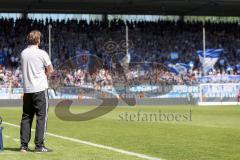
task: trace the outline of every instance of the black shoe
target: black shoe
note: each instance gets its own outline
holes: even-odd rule
[[[43,146],[44,147],[39,147],[35,148],[35,152],[37,153],[41,153],[52,152],[53,150],[47,148]]]
[[[29,150],[28,147],[25,146],[21,146],[20,148],[20,152],[25,153]]]

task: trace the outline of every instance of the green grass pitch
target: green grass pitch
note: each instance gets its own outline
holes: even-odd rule
[[[240,106],[200,106],[136,106],[134,107],[118,107],[113,111],[103,116],[96,119],[84,122],[71,122],[63,121],[57,118],[54,112],[54,107],[51,107],[49,111],[48,132],[58,135],[86,141],[121,149],[167,160],[240,160]],[[19,152],[19,128],[5,124],[3,124],[4,148],[6,149],[0,153],[0,160],[64,160],[133,160],[142,159],[137,157],[117,152],[110,150],[87,145],[47,135],[46,146],[54,150],[52,153],[38,154],[33,152],[29,152],[25,154]],[[135,115],[139,112],[143,115],[148,115],[159,112],[166,114],[182,114],[191,113],[191,120],[187,117],[181,121],[161,121],[145,122],[142,116],[139,121],[135,116],[134,121],[123,119],[126,113]],[[19,125],[22,111],[21,107],[5,107],[0,109],[0,115],[4,121],[13,124]],[[84,112],[93,108],[90,107],[72,107],[71,111],[75,113]],[[34,132],[32,132],[32,139],[30,143],[30,149],[34,149]]]

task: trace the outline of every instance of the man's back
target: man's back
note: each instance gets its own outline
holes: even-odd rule
[[[48,115],[47,117],[48,107],[48,100],[47,91],[48,85],[47,80],[47,76],[50,76],[53,71],[53,68],[51,64],[50,58],[46,52],[38,48],[40,44],[42,35],[40,31],[34,30],[29,33],[27,37],[28,48],[22,51],[21,55],[21,59],[23,76],[24,87],[23,104],[23,110],[21,122],[20,135],[21,143],[20,152],[26,152],[30,149],[27,148],[31,138],[31,131],[34,115],[36,115],[36,120],[35,141],[34,139],[35,145],[35,152],[50,152],[50,150],[44,146],[45,137],[46,133]]]
[[[36,46],[34,45],[29,46],[29,47],[22,51],[21,55],[21,59],[23,76],[23,80],[24,84],[23,83],[24,88],[24,92],[27,93],[39,92],[44,90],[48,88],[47,77],[45,73],[45,67],[49,65],[51,65],[50,59],[47,53]]]

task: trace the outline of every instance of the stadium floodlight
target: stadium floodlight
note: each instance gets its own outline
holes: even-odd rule
[[[202,64],[205,64],[206,56],[206,36],[205,23],[203,23],[203,58],[204,56],[203,61],[204,63]],[[203,72],[205,76],[206,74],[204,70],[204,66],[202,66]]]
[[[50,23],[48,27],[49,37],[49,56],[51,60],[51,35],[52,25]]]

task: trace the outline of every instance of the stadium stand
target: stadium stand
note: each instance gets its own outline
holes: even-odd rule
[[[9,77],[12,77],[12,87],[21,87],[21,72],[19,66],[20,61],[19,56],[22,49],[26,46],[25,40],[25,36],[31,29],[40,29],[44,36],[42,44],[43,49],[48,49],[48,35],[47,30],[49,24],[53,25],[52,42],[52,59],[56,69],[68,58],[84,54],[96,55],[101,58],[105,67],[97,73],[95,79],[103,79],[101,82],[102,85],[111,85],[111,77],[109,74],[111,55],[103,46],[109,41],[119,42],[124,39],[125,29],[125,24],[123,20],[101,21],[92,21],[88,22],[84,20],[69,20],[56,21],[49,19],[43,20],[21,19],[14,20],[1,18],[0,23],[1,26],[0,31],[1,72],[0,76],[1,80],[1,86],[9,85]],[[171,84],[196,84],[197,78],[202,75],[201,66],[196,51],[202,48],[202,22],[187,22],[159,21],[155,22],[133,21],[128,21],[127,24],[129,27],[129,38],[134,45],[130,48],[131,58],[131,63],[138,62],[153,62],[167,65],[170,63],[187,63],[192,62],[194,66],[185,73],[177,75],[170,72],[158,73],[157,78],[172,80]],[[240,26],[236,23],[209,23],[204,24],[207,29],[207,40],[206,44],[207,48],[223,48],[224,52],[215,66],[215,70],[208,73],[212,75],[236,75],[240,73],[238,67],[240,58],[239,54]],[[85,72],[81,69],[67,74],[64,80],[65,86],[78,86],[88,79]],[[177,53],[177,58],[171,58],[171,52]],[[134,76],[134,73],[129,73],[129,76]],[[150,76],[152,74],[146,74],[146,76]],[[92,76],[90,79],[94,79]]]

